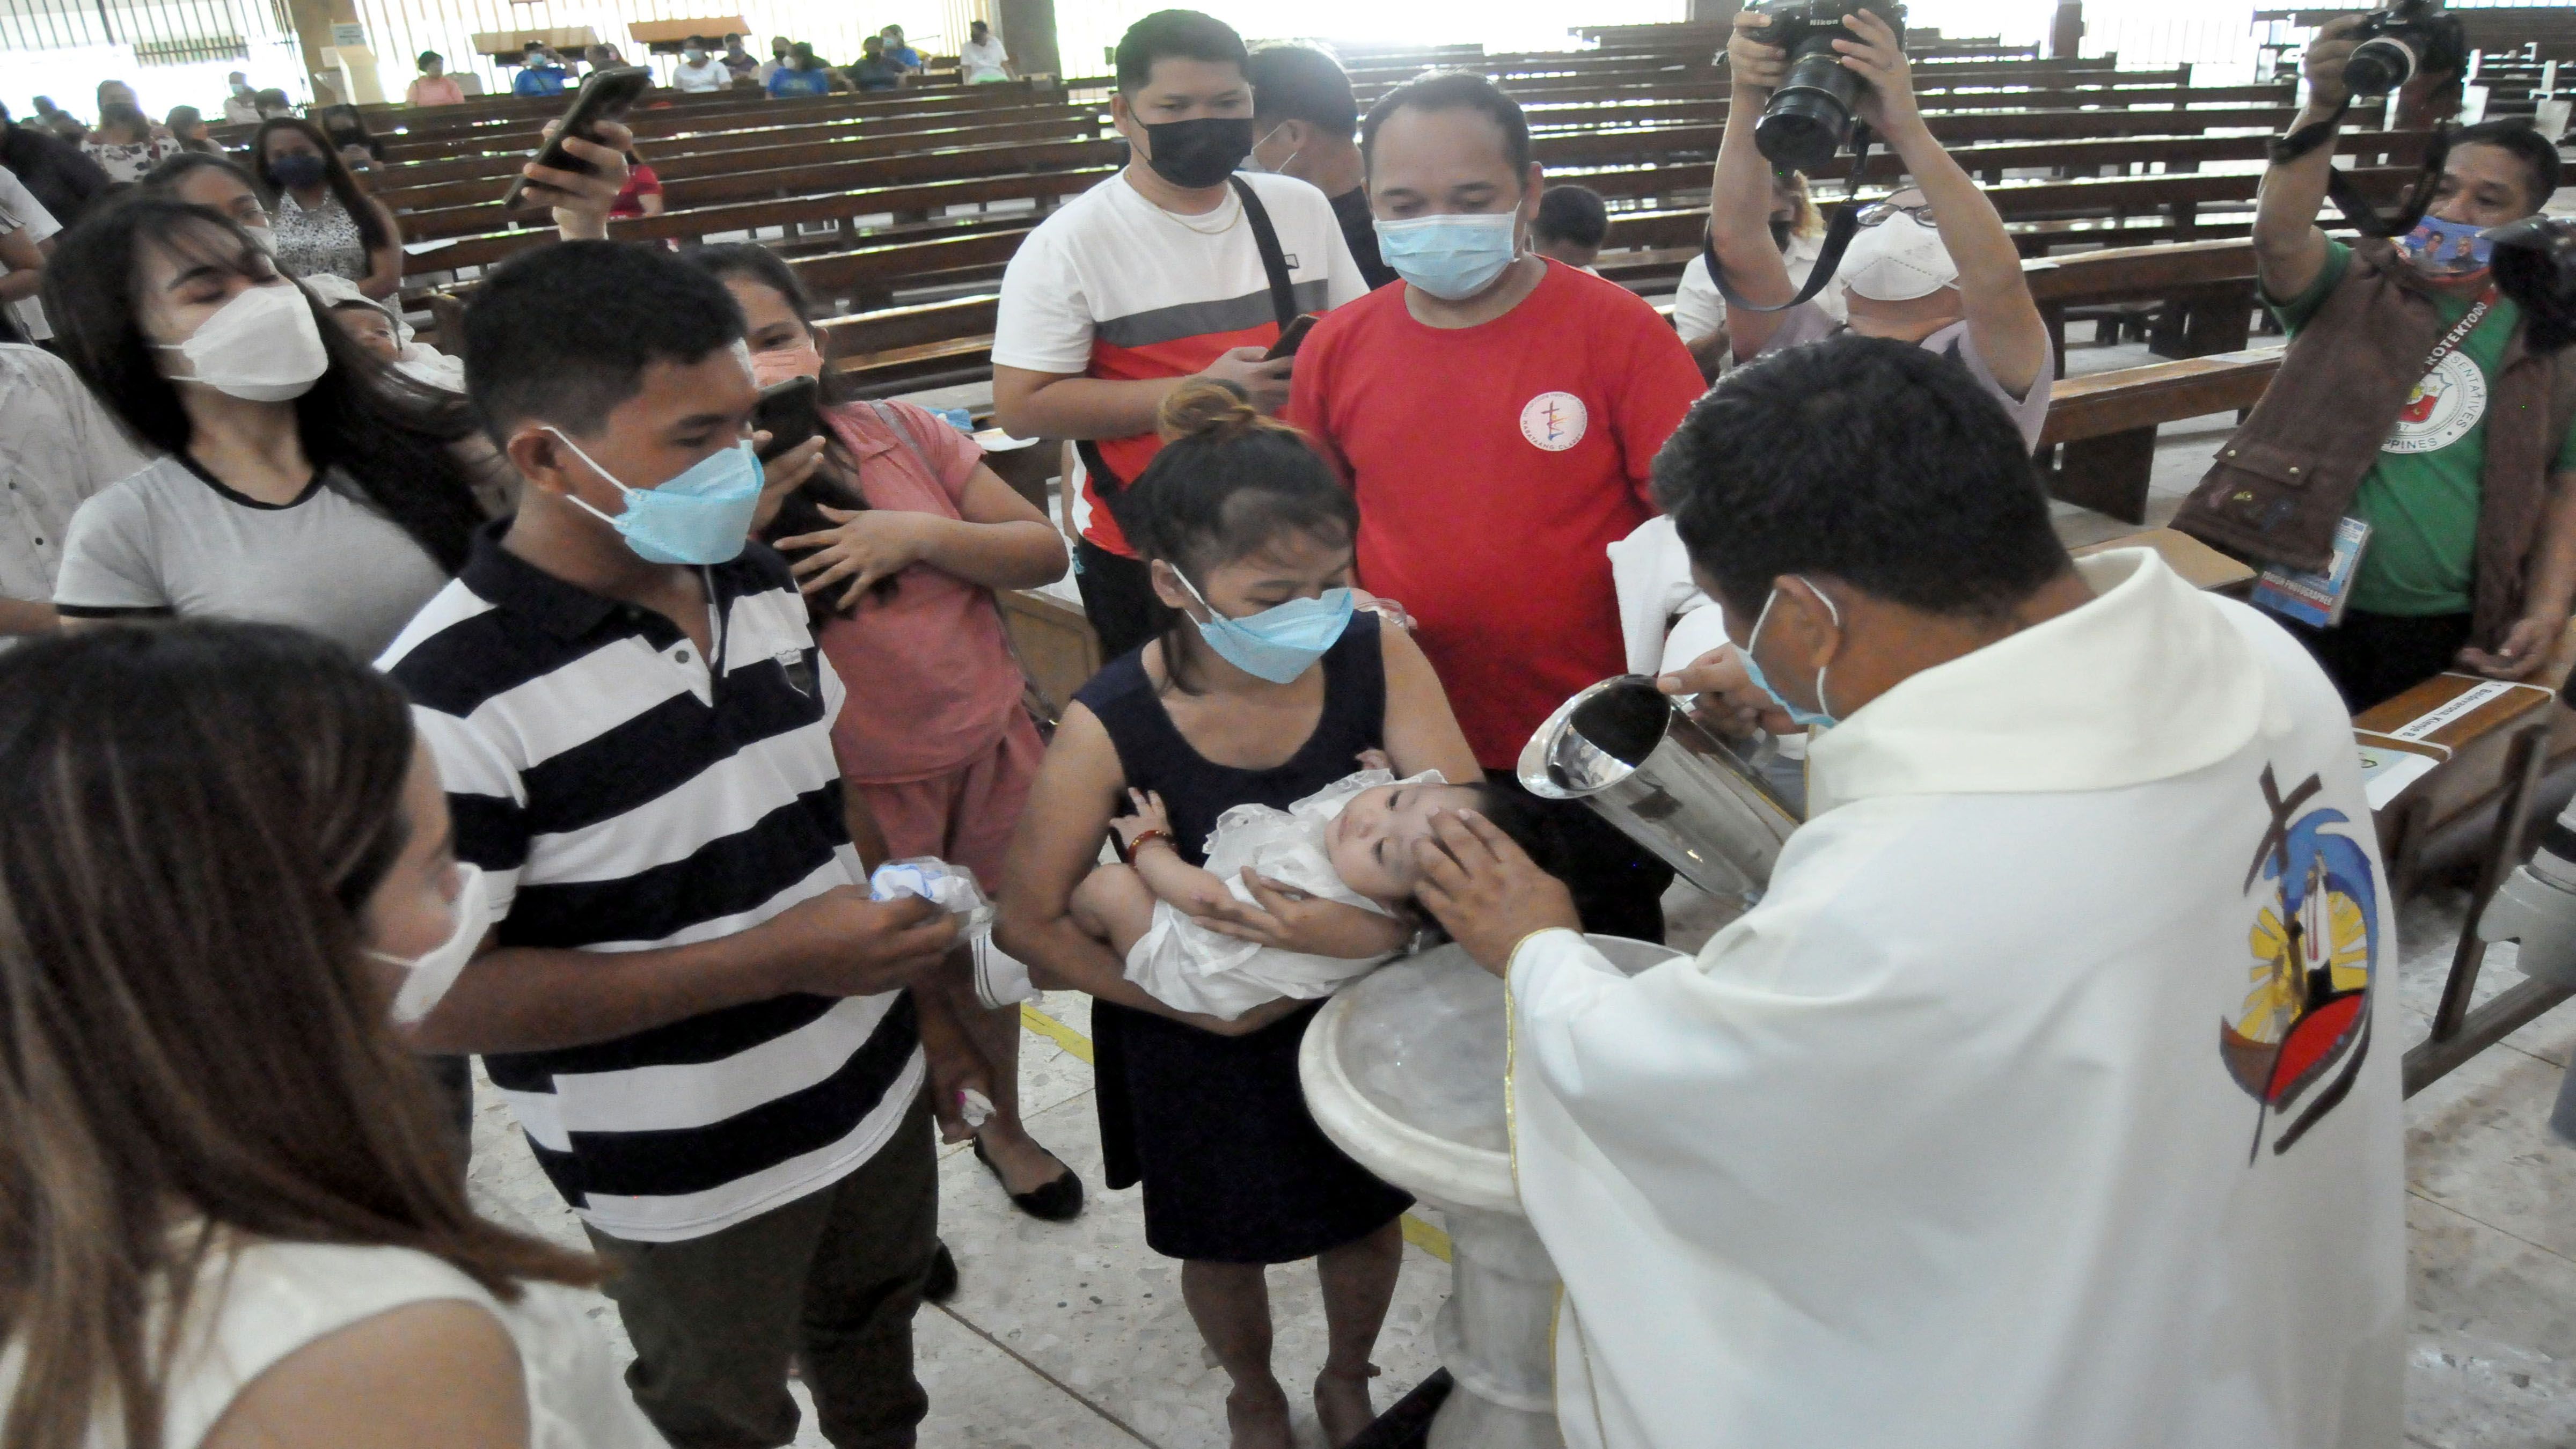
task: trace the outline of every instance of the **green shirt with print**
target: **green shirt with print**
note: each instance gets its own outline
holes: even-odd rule
[[[2414,394],[2360,485],[2351,511],[2373,527],[2351,594],[2350,608],[2387,615],[2428,616],[2471,612],[2485,445],[2485,415],[2494,393],[2494,378],[2520,313],[2513,302],[2499,296],[2479,323]],[[2297,299],[2272,305],[2286,332],[2294,336],[2312,318],[2349,269],[2351,248],[2329,239],[2327,257],[2315,281]],[[2476,297],[2432,293],[2446,328],[2466,314]],[[2556,470],[2576,470],[2576,429],[2571,429],[2557,452]]]

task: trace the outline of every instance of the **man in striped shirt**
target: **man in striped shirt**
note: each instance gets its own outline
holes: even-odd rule
[[[845,693],[811,638],[804,604],[782,560],[744,538],[765,483],[746,431],[757,401],[737,309],[721,283],[661,252],[631,244],[573,241],[514,262],[487,280],[466,319],[468,390],[490,434],[527,480],[516,520],[481,537],[465,570],[397,639],[382,664],[408,690],[449,794],[459,860],[481,869],[492,931],[484,951],[420,1031],[424,1049],[481,1052],[544,1168],[591,1232],[639,1359],[629,1379],[645,1412],[679,1448],[786,1444],[798,1420],[785,1386],[791,1354],[802,1358],[828,1440],[843,1449],[909,1443],[927,1402],[911,1370],[910,1321],[935,1248],[935,1174],[924,1070],[953,1090],[972,1070],[937,967],[956,932],[924,902],[872,903],[862,882],[883,845],[835,766],[828,731]],[[781,488],[810,471],[811,447],[771,466]]]

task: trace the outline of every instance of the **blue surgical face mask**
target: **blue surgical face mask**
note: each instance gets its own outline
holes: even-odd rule
[[[1286,684],[1302,676],[1340,639],[1353,615],[1355,606],[1349,588],[1328,589],[1316,598],[1299,598],[1243,618],[1227,618],[1214,609],[1185,575],[1175,568],[1172,573],[1211,617],[1197,626],[1204,640],[1221,657],[1250,674],[1273,683]]]
[[[2423,276],[2449,280],[2464,280],[2487,272],[2493,246],[2486,236],[2486,227],[2447,220],[2426,214],[2412,231],[2397,239],[2395,244],[2402,257]]]
[[[1810,710],[1794,704],[1769,683],[1754,654],[1761,632],[1778,597],[1776,586],[1768,597],[1753,629],[1739,652],[1751,682],[1768,696],[1799,725],[1810,729],[1831,728],[1838,722],[1830,712],[1825,693],[1825,669],[1819,667],[1814,683],[1819,708]],[[1824,602],[1836,625],[1840,626],[1839,611],[1830,598],[1817,589],[1816,596]]]
[[[1517,210],[1498,213],[1443,214],[1374,222],[1381,258],[1408,283],[1444,300],[1461,301],[1485,291],[1519,257]]]
[[[575,496],[571,501],[612,525],[639,557],[656,564],[708,565],[730,561],[741,554],[762,492],[763,472],[752,443],[747,441],[712,454],[655,488],[631,488],[602,468],[558,429],[549,430],[624,497],[625,509],[618,515],[607,515]]]

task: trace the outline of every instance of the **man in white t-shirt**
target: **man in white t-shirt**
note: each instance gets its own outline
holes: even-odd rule
[[[1199,374],[1235,384],[1268,413],[1287,400],[1292,359],[1263,360],[1281,323],[1247,198],[1269,219],[1293,294],[1292,314],[1320,313],[1366,293],[1329,201],[1313,186],[1283,175],[1235,175],[1253,145],[1253,100],[1242,39],[1230,26],[1198,12],[1166,9],[1136,23],[1117,46],[1113,123],[1133,149],[1129,166],[1060,209],[1029,236],[1006,269],[992,354],[997,421],[1015,436],[1078,439],[1082,458],[1076,561],[1085,608],[1108,657],[1145,643],[1153,630],[1152,590],[1104,501],[1143,470],[1160,445],[1154,431],[1157,410],[1180,378]]]
[[[959,50],[959,65],[962,81],[969,85],[993,83],[1011,79],[1010,57],[1000,41],[993,35],[987,22],[979,19],[971,23],[969,42]]]
[[[686,41],[681,62],[672,75],[674,88],[685,93],[710,93],[730,89],[733,79],[732,71],[723,60],[712,53],[711,43],[706,37],[692,36]]]

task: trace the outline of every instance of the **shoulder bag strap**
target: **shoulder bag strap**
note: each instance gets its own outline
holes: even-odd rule
[[[1270,216],[1250,184],[1239,174],[1229,178],[1252,230],[1268,280],[1277,325],[1283,332],[1298,314],[1291,273]]]

